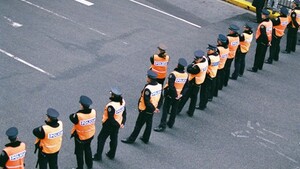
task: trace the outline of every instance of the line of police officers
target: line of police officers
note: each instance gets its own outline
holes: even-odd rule
[[[220,90],[228,85],[228,78],[236,80],[238,76],[243,76],[245,65],[245,57],[250,48],[253,37],[252,27],[245,23],[243,33],[238,33],[239,27],[235,25],[229,25],[229,33],[227,36],[219,34],[216,46],[212,45],[208,45],[206,53],[201,50],[194,51],[194,59],[192,63],[188,64],[184,58],[180,58],[176,68],[169,75],[166,85],[162,87],[166,77],[167,73],[169,58],[166,52],[167,47],[161,43],[158,47],[158,53],[153,55],[150,59],[151,66],[147,73],[147,83],[142,90],[138,106],[139,114],[133,131],[129,137],[121,140],[124,143],[130,144],[134,143],[145,123],[146,125],[143,135],[140,138],[146,145],[149,141],[152,128],[153,114],[159,112],[159,107],[163,99],[161,91],[164,90],[164,99],[163,110],[160,123],[153,131],[161,132],[165,130],[167,126],[171,129],[175,122],[176,115],[180,113],[188,99],[191,99],[187,114],[192,117],[196,108],[202,110],[206,108],[208,101],[212,100],[213,96],[217,97]],[[74,138],[75,146],[75,153],[77,161],[77,169],[83,169],[85,163],[89,169],[93,168],[93,161],[101,161],[103,149],[106,139],[110,136],[110,149],[105,155],[110,159],[114,159],[116,152],[118,141],[118,135],[119,129],[124,127],[126,120],[126,103],[119,88],[112,87],[110,93],[110,100],[104,109],[102,120],[102,128],[98,136],[97,150],[93,158],[90,144],[95,134],[96,110],[89,107],[92,105],[92,100],[86,96],[81,96],[79,100],[80,108],[77,112],[70,115],[69,118],[73,125],[70,138]],[[300,23],[300,0],[295,0],[293,4],[293,8],[291,13],[288,18],[288,10],[285,8],[281,8],[281,14],[276,19],[269,20],[269,11],[262,9],[262,21],[258,26],[255,38],[257,43],[254,63],[253,67],[247,70],[254,72],[262,68],[263,62],[271,64],[273,60],[278,62],[280,47],[280,41],[284,34],[284,30],[288,25],[288,33],[293,34],[296,29],[298,30]],[[37,166],[41,169],[47,169],[47,165],[51,169],[58,169],[57,161],[62,142],[63,128],[63,123],[58,119],[59,114],[54,108],[48,108],[46,116],[45,124],[32,130],[36,139],[35,143],[38,154]],[[10,143],[6,144],[0,155],[0,168],[15,169],[24,169],[25,165],[24,161],[26,152],[26,147],[25,143],[18,140],[18,129],[14,126],[5,131]],[[269,58],[265,61],[264,60],[267,49],[271,45]],[[230,67],[235,57],[234,70],[230,78]],[[198,91],[200,90],[200,99],[199,106],[196,107]],[[292,44],[288,34],[288,45],[294,45],[294,38]],[[289,47],[287,51],[295,51],[295,47]],[[184,71],[187,66],[187,72]],[[167,121],[168,114],[170,115]]]

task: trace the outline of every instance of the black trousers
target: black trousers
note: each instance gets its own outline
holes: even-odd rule
[[[189,108],[187,113],[191,116],[193,116],[196,106],[197,100],[197,96],[199,92],[199,87],[201,87],[193,84],[189,84],[189,87],[186,95],[180,100],[178,108],[178,112],[179,114],[182,110],[184,106],[190,97],[190,100],[191,98]]]
[[[231,59],[227,59],[224,67],[224,81],[223,86],[225,86],[225,88],[228,84],[230,73],[231,63],[232,65],[233,58]]]
[[[161,79],[156,79],[157,82],[162,85],[162,89],[161,96],[158,103],[157,108],[160,109],[163,104],[163,89],[165,78]]]
[[[144,124],[146,124],[146,126],[142,137],[145,142],[148,142],[150,138],[152,127],[153,117],[153,113],[152,113],[141,111],[138,116],[137,120],[136,121],[135,127],[133,131],[129,137],[129,140],[134,141],[135,141],[140,132],[140,131]]]
[[[273,60],[278,61],[279,59],[280,45],[281,37],[278,37],[273,35],[272,38],[271,47],[270,45],[269,54],[269,58],[267,59],[270,64],[271,62],[272,64]]]
[[[216,85],[217,89],[219,89],[217,90],[215,90],[215,95],[217,96],[218,94],[218,90],[220,90],[222,90],[224,84],[224,80],[225,72],[224,68],[220,69],[219,69],[217,73],[216,81]]]
[[[286,51],[289,52],[293,51],[294,53],[296,49],[297,37],[297,33],[298,29],[296,28],[288,27],[287,30],[288,30],[287,33]]]
[[[262,8],[260,7],[256,7],[256,19],[257,23],[260,23],[262,20],[261,14],[262,12]]]
[[[233,73],[232,76],[233,79],[237,79],[239,75],[243,75],[245,67],[245,57],[247,53],[242,53],[240,49],[238,49],[234,60],[234,68],[235,68]]]
[[[167,124],[170,128],[173,127],[177,113],[179,100],[177,100],[168,96],[165,96],[164,102],[162,115],[160,125],[158,126],[165,128]],[[170,107],[171,109],[171,111],[168,122],[167,121],[167,117],[170,111]]]
[[[92,154],[91,147],[90,145],[93,138],[93,137],[87,140],[82,141],[77,138],[74,138],[75,142],[75,154],[76,156],[78,169],[83,169],[84,163],[84,156],[85,158],[85,162],[89,169],[93,167]]]
[[[40,150],[38,154],[38,159],[39,169],[47,169],[47,164],[49,164],[49,168],[52,169],[58,169],[57,158],[58,160],[58,153],[60,152],[57,152],[52,154],[48,154],[42,153]]]
[[[252,68],[252,70],[256,72],[258,69],[261,70],[262,70],[265,58],[265,57],[267,50],[268,46],[266,44],[258,43],[257,44],[256,51],[254,60],[254,64]]]
[[[210,96],[210,89],[212,85],[213,81],[213,79],[207,75],[206,76],[205,80],[201,85],[200,94],[199,99],[200,97],[199,108],[206,108],[208,101],[208,100]]]
[[[100,132],[98,136],[97,149],[97,153],[94,155],[96,156],[100,158],[101,158],[105,143],[109,135],[110,138],[110,149],[108,153],[106,154],[110,157],[113,158],[115,157],[118,141],[118,134],[120,126],[114,126],[108,123],[108,121],[104,123]]]

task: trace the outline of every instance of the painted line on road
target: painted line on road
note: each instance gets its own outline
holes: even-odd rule
[[[295,163],[297,163],[299,162],[294,159],[290,157],[279,151],[276,151],[278,154],[282,156]]]
[[[270,144],[276,145],[276,143],[267,139],[260,136],[255,136],[258,138],[269,143],[272,143]]]
[[[94,28],[88,27],[73,20],[67,17],[54,12],[50,10],[35,4],[26,0],[19,0],[26,3],[37,8],[49,13],[58,17],[62,19],[68,20],[69,21],[80,26],[88,29],[92,31],[102,35],[105,36],[106,36],[106,34]]]
[[[195,27],[200,28],[202,27],[198,25],[193,23],[186,20],[173,15],[163,11],[147,5],[136,1],[134,0],[129,0],[132,2],[145,7],[153,10],[163,14],[171,17],[186,23]]]
[[[15,28],[17,28],[23,26],[22,24],[15,22],[11,19],[5,16],[4,15],[4,19],[6,19],[9,23],[9,24]]]
[[[288,140],[285,138],[281,135],[271,131],[264,128],[263,129],[263,130],[268,132],[274,135],[283,139]]]
[[[76,1],[87,6],[91,6],[95,4],[94,3],[84,0],[74,0]]]
[[[55,76],[38,67],[33,65],[33,64],[30,63],[25,61],[22,59],[17,57],[10,53],[5,51],[5,50],[0,49],[0,52],[20,62],[36,70],[49,76],[53,78],[55,78]]]

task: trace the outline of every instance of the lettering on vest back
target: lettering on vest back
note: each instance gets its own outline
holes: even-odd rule
[[[282,22],[281,23],[282,26],[287,26],[288,25],[288,21],[284,21]]]
[[[218,66],[219,64],[219,62],[212,62],[211,65],[214,66]]]
[[[123,112],[125,107],[123,106],[122,106],[117,110],[115,110],[115,114],[119,114],[119,113]]]
[[[85,120],[80,120],[80,125],[82,126],[91,125],[95,123],[96,118],[93,118]]]
[[[168,62],[166,62],[154,61],[154,65],[157,66],[167,66]]]
[[[224,59],[228,57],[228,56],[227,52],[226,54],[222,54],[221,57],[221,58],[225,58]]]
[[[52,133],[49,133],[48,135],[48,139],[53,139],[62,135],[63,134],[63,130],[60,131]]]
[[[24,158],[25,154],[26,154],[26,150],[23,151],[16,154],[10,155],[12,156],[9,156],[10,161],[16,161],[22,158]]]
[[[232,44],[230,45],[234,46],[238,46],[239,42],[238,41],[234,41],[230,43]]]
[[[175,81],[175,83],[185,83],[187,79],[185,78],[176,78]]]
[[[159,90],[151,92],[151,96],[155,96],[161,94],[161,90]]]

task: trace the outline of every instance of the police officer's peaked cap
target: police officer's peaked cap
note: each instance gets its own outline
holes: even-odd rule
[[[111,91],[114,95],[121,96],[122,94],[121,90],[117,87],[113,87],[112,86]]]
[[[287,8],[283,7],[282,7],[280,11],[280,12],[286,16],[290,13],[289,12]]]
[[[267,9],[263,9],[262,11],[262,15],[263,14],[267,16],[271,15],[270,14],[270,13]]]
[[[250,29],[252,29],[253,28],[251,24],[249,23],[245,23],[244,27]]]
[[[15,127],[9,127],[11,128],[7,129],[6,134],[7,135],[9,139],[13,139],[17,138],[18,133],[18,129]]]
[[[88,107],[92,104],[92,100],[88,97],[83,95],[81,96],[80,97],[79,103],[86,107]]]
[[[232,24],[229,26],[229,30],[236,32],[240,29],[239,28],[237,25]]]
[[[152,79],[156,79],[157,77],[157,73],[153,72],[155,71],[149,70],[148,69],[147,74],[148,78]]]
[[[221,34],[218,35],[218,40],[222,42],[222,43],[226,43],[227,41],[227,37],[225,35]]]
[[[207,50],[210,50],[217,51],[217,47],[213,45],[209,44],[208,45]]]
[[[52,108],[48,108],[47,111],[46,115],[50,118],[55,119],[59,116],[59,115],[58,111]]]
[[[198,50],[194,52],[194,56],[198,59],[203,58],[204,54],[205,55],[204,51],[200,50]]]
[[[178,65],[180,65],[184,67],[188,66],[187,65],[187,63],[186,59],[182,58],[181,57],[178,61]]]
[[[159,49],[164,51],[168,49],[167,48],[165,44],[161,43],[158,45],[158,47]]]
[[[300,0],[294,0],[293,2],[298,5],[300,5]]]

